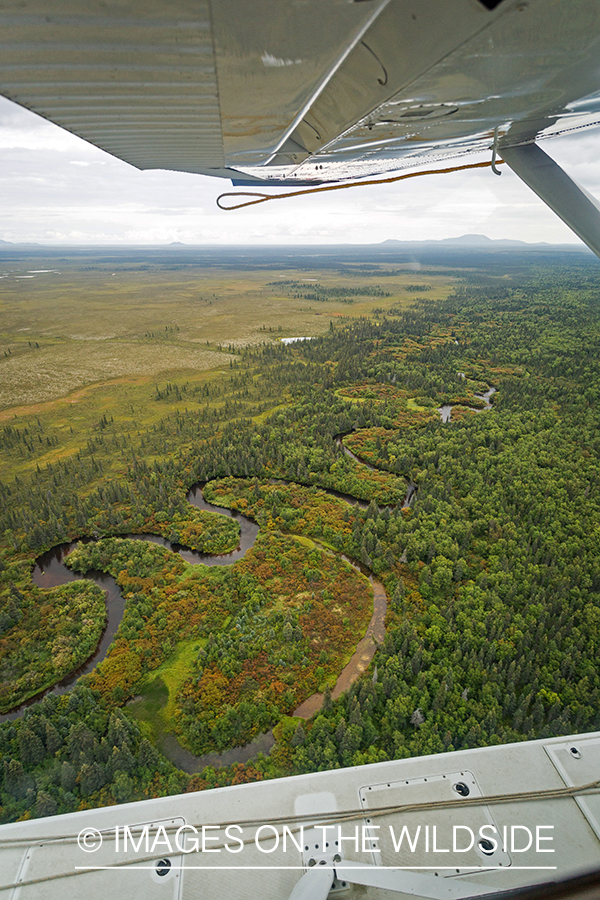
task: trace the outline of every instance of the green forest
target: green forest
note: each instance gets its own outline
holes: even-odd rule
[[[473,270],[454,273],[455,287],[446,298],[432,297],[426,285],[411,284],[412,303],[330,325],[328,333],[313,340],[229,348],[228,373],[215,382],[158,384],[149,400],[158,410],[170,397],[182,402],[146,427],[101,417],[78,450],[39,464],[51,438],[43,418],[34,414],[4,424],[1,451],[19,473],[0,484],[0,710],[5,713],[73,671],[92,654],[107,617],[101,589],[87,579],[45,591],[32,583],[31,572],[39,554],[66,541],[80,541],[67,559],[73,572],[101,571],[114,576],[126,601],[124,615],[106,658],[65,693],[47,695],[0,725],[0,822],[186,791],[418,755],[594,730],[600,727],[600,270],[595,260],[578,259],[484,274]],[[207,554],[225,554],[238,544],[239,520],[194,508],[186,497],[199,482],[207,502],[239,512],[260,526],[255,544],[233,565],[190,564],[170,549],[131,538],[147,532]],[[372,578],[380,580],[388,599],[384,635],[367,670],[338,697],[334,687],[373,615]],[[182,771],[166,753],[165,734],[199,758],[245,744],[272,728],[274,747],[250,762]],[[299,705],[318,692],[322,706],[309,720],[294,714]],[[310,285],[320,303],[330,294],[353,304],[351,288],[322,290]],[[452,406],[450,421],[442,422],[441,406]],[[378,287],[370,293],[379,303],[388,293]],[[302,283],[289,279],[284,289],[295,292]]]

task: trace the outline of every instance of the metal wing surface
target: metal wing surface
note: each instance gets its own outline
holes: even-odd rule
[[[7,824],[0,826],[0,895],[8,900],[107,900],[117,897],[129,900],[280,900],[422,900],[554,900],[597,900],[599,895],[600,805],[600,733],[592,733],[398,760],[234,786]],[[593,868],[597,871],[580,882],[576,876]],[[551,884],[573,875],[575,883]]]
[[[590,0],[300,0],[149,0],[145,3],[62,0],[4,0],[0,5],[0,93],[141,169],[167,169],[273,183],[314,183],[347,179],[491,147],[496,128],[500,146],[530,141],[542,133],[590,123],[600,112],[600,5]]]

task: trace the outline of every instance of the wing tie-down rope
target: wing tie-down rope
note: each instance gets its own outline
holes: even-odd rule
[[[384,179],[375,179],[345,184],[338,184],[321,186],[277,194],[268,194],[249,192],[227,192],[220,195],[216,201],[219,208],[225,211],[231,211],[273,200],[286,199],[304,195],[375,185],[389,184],[412,178],[429,175],[435,175],[446,174],[471,169],[477,169],[493,167],[503,164],[503,160],[495,159],[491,162],[481,162],[440,169],[412,172]],[[255,198],[229,206],[223,206],[221,200],[234,197]]]

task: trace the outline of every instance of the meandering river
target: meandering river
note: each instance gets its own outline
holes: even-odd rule
[[[345,455],[360,464],[366,467],[370,471],[377,472],[381,471],[358,456],[348,449],[343,442],[343,438],[352,432],[340,433],[334,437],[335,442]],[[415,497],[418,487],[411,481],[407,479],[407,493],[401,507],[406,508],[410,507]],[[345,500],[353,505],[357,505],[363,509],[367,509],[370,504],[366,501],[358,500],[348,495],[333,491],[327,491],[330,493]]]
[[[43,690],[0,718],[0,722],[18,717],[28,707],[38,702],[48,693],[66,693],[80,677],[90,672],[104,659],[115,636],[123,616],[125,603],[119,587],[113,577],[102,572],[91,570],[83,576],[72,571],[64,562],[78,542],[69,542],[58,546],[41,555],[37,560],[32,575],[35,584],[47,589],[84,578],[95,581],[106,593],[107,623],[97,648],[87,661],[56,684]],[[153,534],[125,534],[120,537],[151,542],[167,547],[191,564],[230,565],[241,559],[255,543],[259,530],[257,523],[236,511],[214,505],[204,499],[202,491],[204,485],[198,483],[187,493],[187,500],[197,508],[235,518],[240,523],[240,543],[234,551],[218,555],[202,554]],[[387,606],[387,598],[382,584],[370,575],[374,596],[373,613],[365,634],[338,678],[331,695],[336,698],[345,690],[366,670],[385,634],[385,617]],[[276,740],[270,731],[260,735],[253,741],[243,747],[232,748],[221,754],[212,753],[197,757],[181,745],[175,734],[168,734],[160,741],[160,749],[179,767],[190,773],[198,771],[206,765],[223,766],[238,762],[246,762],[261,752],[268,753]],[[324,695],[317,693],[307,699],[292,714],[307,719],[321,708]],[[369,574],[366,569],[344,555],[338,555],[359,571]],[[349,501],[354,499],[335,492],[328,492]]]
[[[106,592],[107,623],[96,650],[79,668],[71,672],[52,687],[47,688],[4,715],[0,715],[0,722],[18,717],[26,708],[40,701],[49,692],[61,694],[69,690],[80,677],[92,671],[105,657],[116,634],[124,613],[125,601],[114,578],[102,572],[89,570],[84,577],[74,572],[63,562],[78,542],[68,542],[51,549],[37,559],[32,575],[35,585],[47,589],[84,578],[92,580]],[[214,505],[205,500],[202,491],[204,484],[197,484],[187,493],[187,501],[200,509],[235,518],[240,524],[240,539],[238,547],[229,553],[218,555],[202,554],[154,534],[126,534],[119,537],[147,541],[164,546],[177,553],[188,563],[210,565],[230,565],[241,559],[255,543],[259,530],[258,524],[240,513]],[[365,634],[358,644],[352,656],[340,674],[332,692],[332,698],[336,699],[366,670],[385,635],[385,618],[387,607],[387,597],[382,584],[362,566],[340,554],[351,565],[367,574],[372,585],[374,597],[373,613]],[[253,741],[243,747],[232,748],[221,754],[212,753],[197,757],[181,745],[174,734],[167,734],[161,742],[161,750],[178,766],[191,774],[208,765],[219,766],[248,761],[261,752],[268,753],[275,741],[271,730],[260,735]],[[324,696],[320,693],[316,693],[302,702],[292,715],[308,719],[322,707]],[[335,441],[344,454],[373,471],[380,471],[354,454],[343,443],[344,434],[335,435]],[[326,492],[351,504],[366,509],[369,503],[332,490]],[[408,480],[404,507],[411,506],[417,491],[417,486]],[[491,408],[490,398],[496,389],[492,387],[483,394],[477,394],[486,404],[482,410]],[[438,410],[443,422],[450,421],[452,406],[443,406]]]
[[[470,407],[474,411],[478,413],[492,408],[492,404],[490,401],[491,396],[496,392],[497,388],[491,387],[486,392],[482,393],[475,392],[475,396],[481,399],[485,402],[485,407],[474,409]],[[437,409],[443,423],[449,422],[451,419],[451,415],[453,407],[454,406],[446,404]]]
[[[105,657],[116,634],[124,613],[125,602],[118,585],[113,577],[100,571],[90,570],[83,576],[69,569],[64,561],[79,542],[75,541],[61,544],[38,557],[31,577],[37,586],[47,589],[85,578],[93,581],[105,591],[107,616],[106,625],[99,643],[91,656],[85,662],[54,685],[43,690],[9,712],[0,716],[0,722],[18,717],[26,708],[37,702],[50,692],[61,694],[69,690],[80,677],[91,672]],[[225,554],[217,555],[203,554],[169,541],[161,536],[150,534],[122,534],[117,537],[141,540],[167,547],[191,564],[218,565],[230,565],[242,558],[253,545],[258,534],[259,526],[251,520],[234,511],[208,503],[202,496],[202,484],[197,484],[188,492],[187,499],[193,505],[203,510],[214,512],[234,518],[240,523],[240,542],[235,550]],[[92,539],[82,539],[86,543]]]

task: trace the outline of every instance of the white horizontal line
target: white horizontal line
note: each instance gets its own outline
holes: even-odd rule
[[[244,870],[305,870],[305,866],[171,866],[170,870],[229,870],[233,871]],[[110,866],[76,866],[75,870],[105,870],[128,871],[134,868],[138,870],[155,870],[158,865],[144,866],[133,866],[133,861],[128,861],[127,867],[117,864]],[[456,871],[457,866],[376,866],[377,870],[398,871],[402,870],[415,871],[427,870],[444,871]],[[556,870],[557,866],[509,866],[492,868],[493,872],[501,871],[530,870]],[[465,875],[474,870],[481,870],[490,871],[491,866],[468,866],[468,872],[464,871]],[[358,866],[354,865],[350,868],[354,871],[361,870],[373,870],[373,865]],[[329,865],[319,868],[340,869],[348,868],[342,863],[334,865]]]

